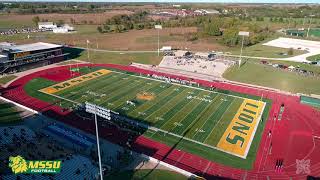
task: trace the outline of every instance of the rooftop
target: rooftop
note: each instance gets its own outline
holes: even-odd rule
[[[24,52],[29,51],[42,50],[46,49],[62,47],[62,45],[53,44],[41,42],[37,42],[37,43],[28,44],[18,45],[8,46],[5,48],[10,49],[15,52]]]
[[[51,22],[38,22],[38,25],[53,25],[55,23]]]

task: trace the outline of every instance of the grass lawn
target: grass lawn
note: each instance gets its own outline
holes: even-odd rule
[[[138,179],[141,180],[167,180],[171,179],[180,180],[185,180],[189,179],[185,176],[172,171],[155,169],[140,169],[142,170],[138,170],[134,171],[130,170],[114,173],[109,175],[104,178],[108,179],[127,180],[133,179],[136,180]]]
[[[307,60],[312,61],[320,61],[320,54],[316,54],[318,55],[315,55],[307,57]]]
[[[280,48],[269,46],[261,45],[265,42],[251,46],[247,47],[244,47],[243,52],[243,56],[265,57],[270,58],[285,58],[292,57],[298,55],[304,54],[306,52],[302,50],[293,50],[293,55],[280,55],[280,53],[288,53],[288,51],[289,49],[284,48]],[[239,55],[240,53],[240,48],[236,48],[238,49],[231,50],[232,55]]]
[[[13,105],[8,103],[0,102],[0,124],[4,124],[16,122],[21,120],[19,113],[15,110]]]
[[[90,62],[97,63],[109,63],[127,65],[133,62],[139,63],[146,64],[158,65],[161,61],[162,59],[162,55],[158,56],[157,57],[157,53],[122,53],[108,52],[90,51]],[[87,51],[83,51],[77,59],[85,61],[88,61],[87,55]]]
[[[3,84],[5,84],[10,81],[16,78],[18,76],[11,75],[7,75],[9,76],[0,77],[0,85]]]
[[[300,75],[295,73],[282,70],[278,69],[268,66],[260,64],[254,63],[248,61],[239,68],[236,66],[229,68],[223,75],[226,79],[240,82],[259,85],[268,87],[275,88],[295,93],[301,92],[300,93],[312,94],[310,93],[316,94],[320,94],[319,77],[308,77]]]
[[[309,64],[302,63],[298,62],[287,61],[279,60],[267,60],[265,61],[270,62],[274,64],[280,64],[288,66],[300,67],[302,69],[314,72],[315,73],[320,74],[320,67],[318,66],[313,65]],[[251,62],[260,63],[261,63],[261,60],[257,59],[253,59],[243,58]]]

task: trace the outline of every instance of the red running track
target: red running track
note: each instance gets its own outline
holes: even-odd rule
[[[249,170],[236,169],[207,160],[202,157],[179,150],[173,149],[166,145],[144,137],[144,136],[135,137],[132,147],[135,151],[143,153],[173,165],[209,179],[213,179],[217,176],[235,179],[291,179],[306,179],[307,175],[304,173],[296,174],[296,159],[311,159],[309,175],[316,176],[320,176],[320,139],[314,137],[320,137],[320,112],[306,105],[300,103],[299,97],[295,96],[282,94],[278,92],[226,83],[220,82],[212,82],[179,76],[142,69],[135,67],[110,64],[96,64],[92,66],[100,66],[138,73],[145,74],[154,74],[187,80],[192,80],[203,86],[213,86],[220,89],[230,90],[236,92],[264,97],[272,100],[272,105],[265,129],[259,147],[253,169]],[[29,96],[24,90],[25,84],[34,78],[40,77],[59,82],[80,75],[75,73],[71,74],[69,70],[70,66],[61,66],[36,72],[22,77],[11,83],[8,87],[1,90],[4,97],[12,100],[69,124],[94,134],[94,125],[84,120],[79,121],[79,117],[71,112],[64,110],[57,105],[44,102]],[[110,126],[108,127],[100,127],[101,136],[113,142],[124,146],[128,138],[133,138],[130,134],[120,130],[116,127]],[[275,171],[275,164],[278,159],[283,160],[283,169]],[[281,104],[284,104],[284,109],[281,120],[278,120]],[[83,63],[80,67],[89,65]],[[271,135],[268,133],[271,129]]]

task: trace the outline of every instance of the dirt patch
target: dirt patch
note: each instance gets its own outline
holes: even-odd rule
[[[137,94],[136,97],[138,100],[145,100],[149,101],[154,99],[155,97],[156,96],[152,93],[148,92],[141,92]]]

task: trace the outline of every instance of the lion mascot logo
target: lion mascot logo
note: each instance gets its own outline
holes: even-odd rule
[[[27,169],[28,169],[26,160],[22,157],[21,156],[17,156],[15,157],[9,157],[9,167],[13,168],[12,169],[12,172],[16,174],[18,173],[22,173],[27,171]]]

